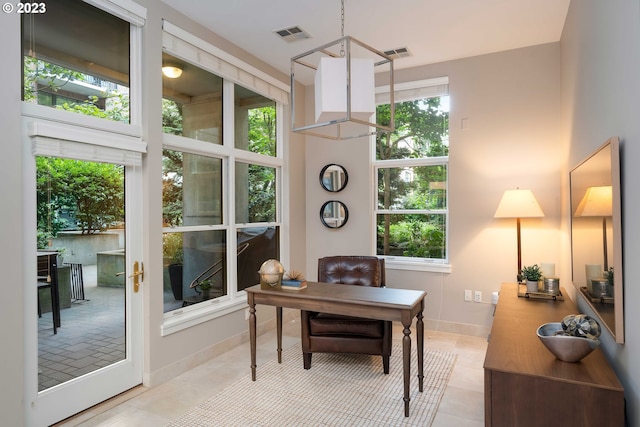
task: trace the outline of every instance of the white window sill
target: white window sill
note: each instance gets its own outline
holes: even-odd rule
[[[451,273],[452,269],[451,264],[442,262],[422,260],[413,259],[412,260],[390,257],[385,257],[385,269],[419,271],[441,273]]]
[[[233,300],[228,299],[226,300],[219,298],[210,300],[206,303],[200,303],[196,305],[184,307],[164,314],[164,321],[161,327],[161,336],[166,336],[219,317],[235,312],[247,307],[246,297],[238,297]]]

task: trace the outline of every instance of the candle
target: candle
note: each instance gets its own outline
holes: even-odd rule
[[[541,270],[543,277],[547,278],[550,277],[555,277],[555,264],[553,263],[541,263]]]
[[[603,277],[603,272],[602,265],[598,264],[586,264],[585,266],[586,278],[586,282],[587,288],[590,294],[593,294],[592,281],[594,279],[599,279]]]

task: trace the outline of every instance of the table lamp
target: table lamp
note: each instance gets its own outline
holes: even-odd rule
[[[608,271],[607,234],[607,227],[606,218],[612,215],[612,186],[595,186],[593,187],[588,187],[574,214],[575,217],[602,217],[603,241],[604,271]]]
[[[516,218],[517,232],[517,279],[518,283],[522,281],[521,248],[521,227],[520,218],[544,217],[544,215],[540,207],[531,190],[527,189],[518,189],[514,190],[506,190],[503,195],[498,207],[493,218]]]

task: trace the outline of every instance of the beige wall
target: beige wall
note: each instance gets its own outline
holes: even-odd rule
[[[307,253],[306,243],[307,239],[306,196],[306,149],[303,135],[288,133],[286,140],[287,148],[285,152],[285,161],[291,174],[284,177],[285,191],[288,196],[290,208],[288,212],[284,212],[285,216],[283,220],[290,234],[289,270],[293,269],[306,273],[305,268]],[[303,114],[304,108],[304,92],[301,86],[295,92],[298,99],[295,106],[299,106],[296,114]],[[290,119],[288,116],[285,121],[287,131],[291,128]]]
[[[562,113],[563,133],[570,144],[570,154],[567,167],[572,167],[612,136],[618,136],[621,141],[621,165],[622,199],[625,344],[617,344],[605,330],[601,337],[602,347],[625,389],[627,424],[631,426],[640,425],[640,355],[640,335],[636,325],[640,324],[640,314],[635,308],[640,300],[640,289],[636,279],[640,274],[640,265],[637,261],[640,250],[640,225],[636,219],[640,216],[640,194],[634,186],[640,181],[640,172],[635,163],[640,157],[640,5],[637,1],[617,0],[603,2],[596,0],[573,0],[571,4],[561,39],[562,65]],[[577,303],[581,311],[590,314],[589,306],[580,298]]]
[[[371,227],[373,226],[371,193],[369,187],[371,179],[369,143],[362,139],[347,140],[341,142],[308,137],[306,144],[306,201],[307,247],[306,274],[309,279],[317,280],[317,258],[330,255],[371,255]],[[328,163],[336,163],[344,166],[348,174],[348,181],[344,190],[336,193],[329,192],[320,187],[319,175],[322,168]],[[344,202],[349,212],[347,224],[338,229],[330,229],[324,226],[320,219],[320,210],[323,204],[331,199]],[[313,100],[313,94],[308,96]]]
[[[492,319],[491,293],[498,290],[502,282],[515,280],[517,269],[515,220],[495,220],[493,214],[505,189],[532,188],[545,214],[543,219],[522,220],[523,265],[552,261],[563,282],[569,283],[567,259],[561,255],[565,244],[561,232],[561,171],[567,158],[560,132],[560,44],[555,43],[404,70],[396,70],[396,82],[449,76],[451,101],[450,124],[450,176],[449,191],[450,213],[450,254],[452,269],[450,274],[388,270],[388,286],[421,289],[428,291],[426,315],[429,327],[471,334],[487,335]],[[371,234],[372,208],[370,157],[368,143],[362,140],[342,142],[310,140],[307,141],[307,271],[315,277],[316,259],[327,254],[371,254],[375,250]],[[329,230],[320,225],[318,212],[322,202],[333,196],[320,188],[317,177],[323,165],[331,162],[341,163],[349,172],[349,182],[346,189],[334,196],[346,203],[350,211],[349,223],[343,229]],[[464,289],[483,291],[483,304],[464,301]]]

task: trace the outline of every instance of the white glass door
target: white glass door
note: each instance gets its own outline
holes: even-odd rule
[[[26,360],[27,424],[31,426],[50,425],[142,383],[142,295],[144,291],[142,258],[141,207],[141,166],[133,164],[36,155],[33,169],[35,197],[25,204],[25,212],[31,214],[36,235],[32,242],[25,242],[25,256],[32,254],[33,262],[26,262],[25,285]]]

